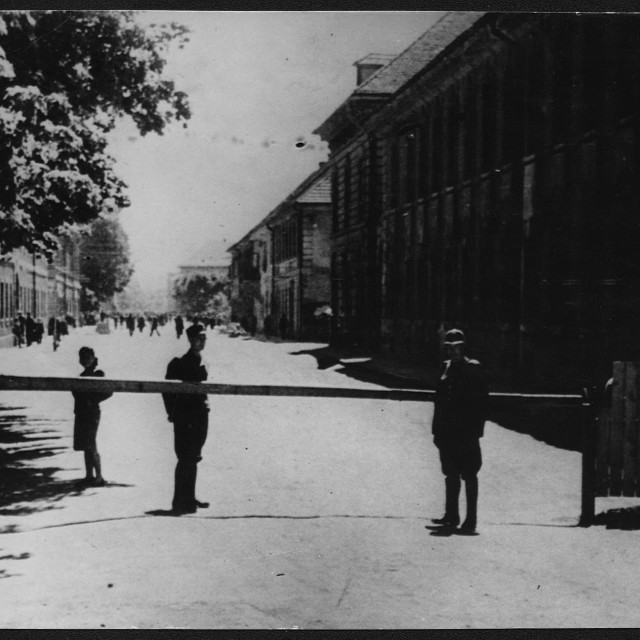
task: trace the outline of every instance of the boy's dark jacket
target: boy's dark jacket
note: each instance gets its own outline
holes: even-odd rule
[[[74,413],[88,416],[100,414],[100,408],[99,404],[113,395],[112,392],[105,392],[101,393],[95,392],[89,392],[73,391],[72,393],[75,400]],[[102,370],[94,368],[90,368],[82,371],[80,377],[104,377],[105,373]]]

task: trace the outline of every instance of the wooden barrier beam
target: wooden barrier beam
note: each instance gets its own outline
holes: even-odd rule
[[[144,393],[171,393],[208,395],[297,396],[391,400],[424,401],[433,400],[434,391],[391,389],[366,389],[331,387],[319,387],[287,385],[252,385],[209,383],[193,383],[173,381],[143,380],[119,380],[103,378],[78,377],[74,378],[10,376],[0,375],[0,390],[31,391],[68,391]]]
[[[119,380],[107,378],[70,377],[37,377],[0,375],[0,390],[33,391],[69,391],[143,393],[170,393],[210,395],[298,396],[418,401],[434,401],[436,391],[430,390],[384,389],[364,389],[352,388],[285,385],[254,385],[211,383],[190,383],[161,380]],[[506,407],[527,404],[550,406],[579,406],[583,401],[582,395],[543,394],[525,394],[493,392],[490,395],[492,406],[497,407]]]

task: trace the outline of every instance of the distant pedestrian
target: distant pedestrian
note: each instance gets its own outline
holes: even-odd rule
[[[150,336],[153,336],[154,332],[155,331],[159,337],[160,335],[158,328],[158,319],[155,315],[151,320],[151,327]]]
[[[43,321],[41,318],[37,318],[35,326],[35,339],[39,345],[42,343],[42,339],[45,331]]]
[[[466,518],[460,529],[461,533],[473,535],[476,531],[477,521],[478,482],[477,475],[482,465],[480,439],[483,435],[488,405],[488,389],[483,369],[479,362],[465,357],[466,341],[463,332],[457,329],[446,332],[444,343],[450,357],[443,364],[436,391],[432,430],[435,445],[439,450],[442,472],[445,477],[446,494],[445,513],[442,518],[434,519],[434,523],[453,529],[460,524],[459,499],[461,480],[465,481],[466,497]]]
[[[21,349],[23,345],[23,339],[21,326],[18,318],[16,317],[13,322],[12,329],[12,333],[14,336],[14,343]]]
[[[25,342],[26,334],[26,319],[22,313],[21,310],[18,314],[18,322],[20,326],[21,340],[23,344]]]
[[[146,321],[144,316],[139,316],[137,320],[137,325],[140,333],[142,333],[146,325]]]
[[[87,392],[73,391],[75,401],[74,444],[74,450],[84,452],[86,475],[81,483],[93,486],[105,486],[105,481],[102,473],[101,460],[98,452],[96,438],[101,415],[100,403],[111,396],[112,392]],[[104,377],[104,372],[97,368],[98,360],[93,350],[86,346],[79,349],[79,361],[83,369],[79,376],[88,377]]]
[[[135,320],[132,314],[131,313],[127,316],[126,321],[126,325],[129,332],[130,337],[132,337],[134,333],[135,329]]]
[[[289,321],[286,315],[283,313],[280,318],[278,326],[280,334],[281,339],[285,339],[287,335]]]
[[[27,312],[27,316],[25,320],[25,330],[26,346],[29,347],[35,340],[35,321],[30,312]]]
[[[174,320],[176,332],[177,339],[180,339],[182,334],[184,330],[184,322],[181,316],[177,315]]]
[[[209,503],[196,500],[195,491],[198,462],[202,459],[201,453],[207,437],[209,409],[207,395],[193,395],[165,393],[163,399],[168,418],[174,427],[174,444],[177,461],[175,472],[175,484],[172,508],[176,514],[195,513],[198,508],[207,508]],[[207,366],[200,356],[206,344],[206,329],[200,324],[194,324],[188,328],[186,332],[190,345],[188,352],[180,358],[175,358],[170,361],[165,378],[169,380],[178,380],[197,383],[206,381],[208,376]]]

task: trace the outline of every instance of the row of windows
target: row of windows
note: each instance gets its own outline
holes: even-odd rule
[[[0,319],[4,320],[14,318],[18,312],[29,313],[33,312],[34,293],[33,289],[26,287],[18,286],[17,301],[15,295],[16,290],[13,284],[4,282],[0,282]],[[38,289],[35,293],[35,317],[44,317],[47,313],[47,293]]]
[[[604,124],[607,118],[621,119],[632,114],[638,101],[640,73],[640,47],[637,42],[637,21],[588,16],[570,16],[564,20],[556,15],[542,31],[532,36],[526,47],[516,46],[471,71],[470,75],[413,114],[414,119],[388,140],[386,206],[395,208],[539,151],[542,145],[559,144]],[[334,233],[365,219],[370,206],[367,189],[370,173],[363,149],[362,155],[346,155],[333,175],[332,188]]]
[[[14,319],[20,311],[24,314],[31,313],[36,318],[46,318],[50,312],[49,306],[49,299],[46,291],[38,290],[35,291],[35,311],[34,308],[34,292],[32,288],[22,286],[18,285],[16,298],[16,285],[6,282],[0,282],[0,320]],[[78,301],[71,295],[67,301],[67,312],[75,315],[78,311]]]

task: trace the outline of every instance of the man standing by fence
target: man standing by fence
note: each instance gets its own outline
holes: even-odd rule
[[[488,403],[488,390],[482,367],[478,361],[465,356],[466,343],[464,333],[456,328],[446,332],[444,343],[450,359],[444,362],[440,378],[437,385],[432,428],[434,443],[439,450],[442,470],[445,477],[446,495],[445,516],[432,521],[447,528],[455,528],[460,524],[459,499],[461,480],[465,480],[467,512],[465,520],[460,529],[461,533],[473,535],[477,525],[478,473],[482,464],[480,439],[483,435]]]

